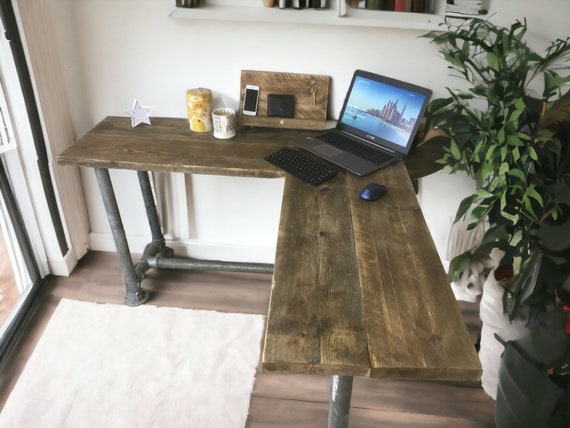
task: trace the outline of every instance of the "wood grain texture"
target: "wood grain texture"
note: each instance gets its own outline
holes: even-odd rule
[[[463,321],[403,164],[399,162],[370,176],[362,177],[341,173],[334,179],[315,189],[288,176],[286,181],[263,361],[264,370],[290,373],[319,373],[368,376],[378,378],[479,380],[481,369],[475,350]],[[388,195],[378,202],[370,203],[359,198],[360,190],[371,180],[384,184],[389,188]]]
[[[366,346],[366,338],[362,316],[362,310],[354,250],[354,239],[351,228],[349,207],[343,196],[346,176],[341,174],[335,179],[316,188],[288,175],[286,180],[277,248],[271,301],[263,361],[265,370],[292,373],[339,373],[355,375],[367,375],[370,369]]]
[[[481,368],[440,260],[402,162],[375,173],[374,180],[385,184],[390,189],[386,197],[377,203],[369,203],[361,200],[357,195],[366,180],[351,175],[347,194],[352,210],[357,258],[361,280],[364,318],[367,322],[368,340],[371,363],[371,377],[419,378],[457,380],[476,380],[480,378]]]
[[[284,176],[283,171],[265,161],[265,156],[290,143],[292,136],[301,135],[301,131],[290,130],[286,132],[270,129],[240,129],[234,138],[227,140],[220,140],[213,137],[212,133],[197,133],[190,131],[187,119],[161,118],[152,118],[152,126],[143,125],[133,128],[128,117],[108,117],[57,157],[58,164],[102,168],[107,168],[170,172],[209,174],[271,178]]]
[[[330,76],[246,70],[241,71],[240,107],[243,105],[246,85],[251,84],[259,86],[260,90],[257,116],[247,116],[239,113],[239,124],[251,126],[302,129],[324,129],[329,126],[326,122],[327,114]],[[294,118],[267,117],[267,94],[290,95],[294,96]]]

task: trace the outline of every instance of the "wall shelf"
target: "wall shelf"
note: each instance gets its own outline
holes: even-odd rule
[[[356,9],[347,6],[344,0],[329,0],[329,7],[325,9],[303,9],[305,10],[270,8],[264,7],[261,0],[209,0],[206,4],[197,8],[174,8],[169,17],[183,19],[225,21],[246,22],[257,22],[291,24],[346,26],[357,27],[390,28],[401,28],[423,30],[430,30],[437,29],[440,24],[444,22],[443,2],[436,0],[434,8],[435,13],[422,13],[400,12]]]

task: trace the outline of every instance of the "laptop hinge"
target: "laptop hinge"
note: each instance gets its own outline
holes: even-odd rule
[[[386,147],[377,144],[359,136],[354,134],[351,134],[345,131],[341,131],[339,132],[344,133],[347,135],[351,138],[355,138],[368,145],[376,149],[378,149],[386,152],[393,155],[400,154],[400,153]]]

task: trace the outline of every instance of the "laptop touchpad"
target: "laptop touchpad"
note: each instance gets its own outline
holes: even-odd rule
[[[330,145],[326,144],[322,144],[313,148],[313,150],[319,154],[320,154],[327,157],[333,157],[335,156],[343,153],[344,152]]]

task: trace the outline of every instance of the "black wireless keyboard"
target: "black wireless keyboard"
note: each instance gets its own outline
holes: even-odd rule
[[[336,176],[339,171],[324,163],[314,159],[296,150],[284,146],[283,148],[265,157],[265,160],[299,178],[316,186]]]

